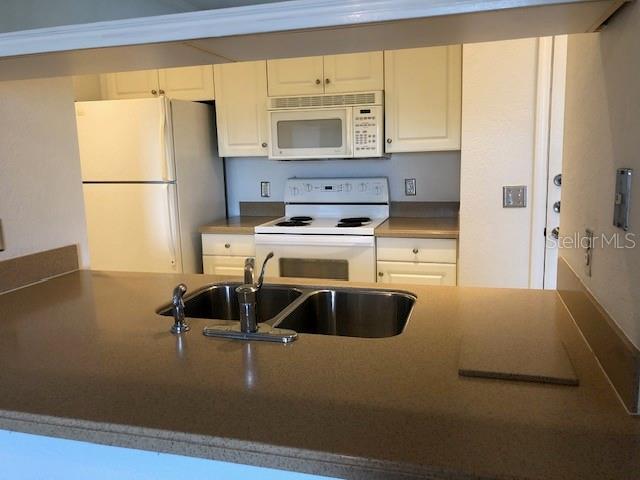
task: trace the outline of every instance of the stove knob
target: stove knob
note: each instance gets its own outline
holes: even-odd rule
[[[346,192],[351,192],[352,190],[352,185],[350,183],[346,183],[344,186]]]
[[[374,188],[374,191],[376,195],[380,195],[382,192],[382,187],[378,184],[376,184]]]
[[[362,192],[366,191],[367,187],[367,184],[363,182],[359,184],[358,189],[361,193]]]
[[[310,183],[306,183],[308,184],[305,184],[305,189],[308,193],[309,192],[312,190],[312,185]]]

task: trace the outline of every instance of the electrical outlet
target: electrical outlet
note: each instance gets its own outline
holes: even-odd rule
[[[271,196],[271,191],[270,182],[268,181],[262,181],[260,182],[261,192],[261,197],[265,198]]]
[[[503,186],[503,208],[523,208],[527,206],[527,187],[523,185],[518,186]]]
[[[405,179],[405,195],[408,196],[415,196],[416,194],[416,179],[414,178],[409,178]]]

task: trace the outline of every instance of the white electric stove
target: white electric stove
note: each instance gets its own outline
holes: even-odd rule
[[[389,193],[387,178],[336,178],[308,179],[294,178],[287,181],[285,193],[285,212],[286,216],[255,227],[256,259],[259,266],[269,252],[274,251],[274,259],[268,263],[266,275],[272,277],[296,277],[375,282],[375,228],[386,220],[389,214]]]

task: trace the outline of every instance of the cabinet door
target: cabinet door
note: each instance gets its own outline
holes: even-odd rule
[[[321,94],[324,92],[323,83],[323,57],[320,56],[287,59],[267,60],[268,84],[268,90],[269,96]]]
[[[157,70],[143,70],[141,71],[121,72],[105,74],[101,77],[103,88],[103,97],[110,100],[152,97],[158,94],[159,87]]]
[[[334,55],[324,56],[324,71],[325,93],[344,93],[362,91],[375,91],[384,89],[383,52],[369,52],[363,53]]]
[[[456,286],[456,264],[425,263],[413,262],[400,262],[378,261],[377,264],[378,275],[377,279],[379,283],[399,283],[410,284],[433,285],[445,285]]]
[[[460,150],[461,90],[461,46],[450,46],[384,51],[385,89],[385,106],[386,152],[403,152],[449,150]]]
[[[182,67],[178,68],[162,69],[158,71],[159,85],[160,92],[165,94],[172,99],[177,99],[194,101],[203,100],[214,100],[214,90],[213,65],[203,65],[205,66]]]
[[[205,255],[203,258],[203,270],[204,274],[222,275],[229,276],[238,276],[242,277],[244,274],[244,263],[246,257],[236,256],[213,256]]]
[[[266,102],[267,92],[266,61],[257,61],[214,65],[214,74],[216,93],[216,108],[219,155],[227,157],[240,156],[266,156],[268,135]]]

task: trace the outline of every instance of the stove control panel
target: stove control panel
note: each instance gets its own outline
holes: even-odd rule
[[[373,203],[386,205],[389,201],[388,179],[383,177],[374,178],[334,178],[312,179],[293,178],[287,180],[285,192],[285,203],[303,203],[312,204],[333,203],[368,204]]]
[[[353,108],[353,157],[380,157],[383,153],[383,135],[382,131],[383,119],[383,111],[382,106],[369,106],[365,107],[357,107]]]

